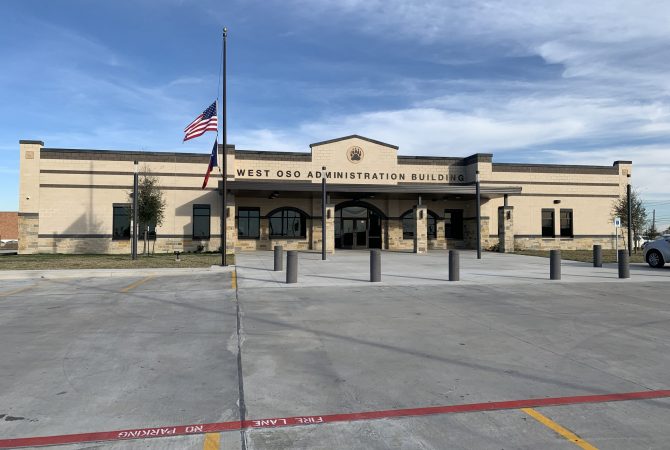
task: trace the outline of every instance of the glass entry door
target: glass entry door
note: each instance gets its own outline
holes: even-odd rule
[[[348,205],[335,210],[335,244],[336,248],[358,249],[369,248],[382,248],[382,228],[383,222],[382,215],[367,205],[361,204]]]
[[[367,219],[356,219],[342,218],[342,243],[344,248],[367,248]]]

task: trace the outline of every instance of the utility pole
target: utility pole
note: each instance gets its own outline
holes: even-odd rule
[[[655,209],[653,209],[652,224],[652,230],[655,230]]]
[[[138,162],[136,159],[134,162],[134,171],[133,194],[133,202],[132,206],[133,216],[133,224],[131,250],[131,257],[133,261],[137,259],[138,231]]]

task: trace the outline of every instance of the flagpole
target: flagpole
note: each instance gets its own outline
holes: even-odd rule
[[[222,266],[227,266],[226,255],[227,251],[227,115],[226,106],[227,102],[226,93],[226,50],[227,28],[223,27],[223,49],[222,104],[222,142],[223,146],[222,159],[222,197],[221,220],[221,248]]]

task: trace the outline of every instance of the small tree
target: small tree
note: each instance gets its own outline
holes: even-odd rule
[[[146,166],[142,168],[142,173],[138,183],[138,220],[140,236],[146,236],[147,227],[151,225],[155,227],[162,225],[164,219],[165,203],[162,193],[158,185],[158,178],[152,175],[150,170]],[[148,252],[148,245],[145,238],[145,252]],[[129,195],[132,204],[132,191]],[[131,215],[132,213],[132,206],[131,207]]]
[[[654,223],[651,223],[645,231],[644,234],[644,238],[647,240],[653,240],[660,235],[657,229],[656,228]]]
[[[634,237],[641,234],[647,221],[647,213],[637,190],[631,190],[631,211],[632,221],[631,226]],[[624,195],[614,202],[612,212],[612,220],[616,217],[620,217],[622,226],[627,229],[628,225],[628,200],[627,195]]]

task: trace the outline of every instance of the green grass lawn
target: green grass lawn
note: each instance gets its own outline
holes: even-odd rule
[[[187,253],[180,256],[181,262],[176,262],[174,254],[158,254],[147,256],[138,256],[138,260],[132,261],[129,255],[72,255],[58,254],[54,255],[48,254],[26,255],[0,255],[0,270],[34,270],[71,269],[121,269],[144,268],[202,268],[221,264],[221,255],[217,253]],[[227,255],[228,264],[234,264],[234,255]]]
[[[561,250],[561,259],[585,262],[593,262],[593,250]],[[517,254],[535,256],[549,257],[549,250],[520,250],[515,252]],[[616,263],[616,250],[607,250],[603,249],[603,263]],[[646,262],[643,259],[643,254],[640,249],[637,253],[633,252],[629,262],[638,263]]]

